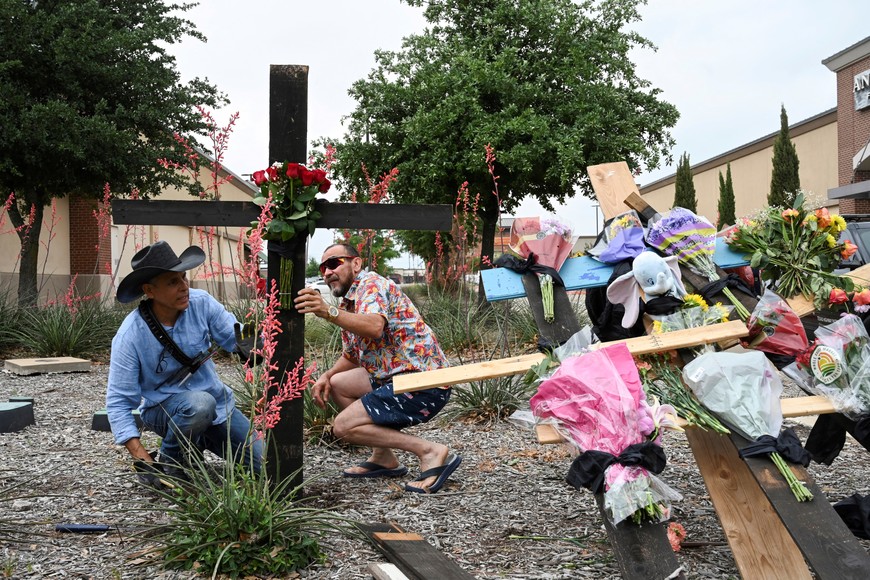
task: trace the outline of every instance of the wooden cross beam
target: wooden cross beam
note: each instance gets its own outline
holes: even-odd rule
[[[301,65],[271,65],[270,70],[270,129],[269,162],[282,161],[305,163],[307,156],[307,89],[308,67]],[[252,202],[137,200],[114,200],[112,204],[113,221],[117,224],[138,225],[210,226],[247,227],[259,218],[261,208]],[[453,207],[448,205],[370,204],[332,203],[320,200],[315,208],[323,215],[317,222],[317,228],[390,229],[447,231],[451,229]],[[267,451],[267,469],[272,482],[281,481],[290,476],[294,478],[291,489],[302,484],[303,434],[303,398],[297,398],[282,405],[280,422],[272,430],[272,443]],[[278,334],[275,355],[278,367],[273,376],[278,384],[304,354],[304,316],[292,308],[277,312],[282,331]],[[292,260],[293,272],[305,272],[307,237],[299,235],[284,244],[268,243],[268,280],[279,285],[281,260]],[[294,297],[304,286],[304,276],[292,276],[290,292]]]

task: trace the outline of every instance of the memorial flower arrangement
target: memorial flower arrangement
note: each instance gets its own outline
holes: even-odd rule
[[[554,319],[554,304],[553,283],[562,283],[558,272],[570,254],[576,240],[571,227],[556,219],[533,217],[529,218],[516,218],[512,223],[510,249],[519,256],[534,263],[539,268],[536,272],[540,281],[545,320],[552,323]]]
[[[657,333],[674,331],[720,323],[727,321],[731,311],[731,307],[727,307],[720,302],[709,306],[703,297],[697,294],[687,294],[683,299],[683,305],[673,313],[664,315],[650,315],[653,321],[652,332]]]
[[[666,458],[660,444],[661,429],[677,427],[668,419],[673,410],[663,406],[647,404],[636,367],[628,348],[623,344],[616,344],[574,357],[566,358],[550,377],[542,382],[530,402],[533,413],[540,418],[556,418],[581,452],[572,464],[567,480],[576,488],[585,488],[597,494],[603,493],[604,507],[609,517],[615,524],[630,518],[633,522],[662,521],[669,517],[671,501],[682,499],[680,495],[654,476],[665,468]]]
[[[664,254],[677,257],[680,263],[686,266],[694,273],[707,278],[711,283],[720,280],[714,261],[716,229],[707,219],[685,208],[675,207],[650,221],[647,232],[647,243]],[[736,298],[728,287],[724,287],[722,291],[732,303],[742,320],[746,320],[750,313]]]
[[[702,354],[683,368],[683,379],[701,403],[725,423],[751,443],[739,452],[742,458],[766,455],[770,457],[798,501],[808,501],[813,499],[811,492],[797,478],[786,462],[798,463],[804,466],[809,464],[810,456],[791,429],[781,430],[783,419],[780,402],[783,387],[776,370],[762,352],[752,351],[741,353],[715,352]]]
[[[253,199],[254,203],[262,207],[271,196],[273,208],[273,216],[262,238],[268,240],[287,241],[298,235],[313,236],[316,221],[321,216],[314,208],[314,202],[318,195],[329,191],[331,183],[323,169],[309,169],[298,163],[285,162],[274,164],[266,169],[254,172],[251,178],[260,189],[260,196]]]
[[[870,411],[870,338],[861,319],[852,314],[847,314],[830,324],[816,330],[816,339],[808,349],[796,358],[796,364],[804,384],[810,391],[830,399],[836,410],[854,420]]]
[[[280,243],[287,242],[297,236],[305,237],[313,235],[316,222],[322,215],[313,207],[318,195],[329,191],[331,183],[323,169],[309,169],[300,163],[277,162],[266,169],[254,172],[251,178],[260,189],[260,195],[252,200],[258,206],[270,209],[267,222],[264,226],[262,239]],[[292,308],[291,286],[292,282],[292,260],[281,252],[279,279],[279,298],[281,308],[287,309]],[[252,222],[252,230],[257,227],[259,222]]]
[[[808,342],[805,330],[799,317],[785,301],[773,292],[767,290],[762,296],[751,315],[748,324],[749,333],[746,346],[758,350],[774,354],[792,357],[804,352],[808,346]]]
[[[647,248],[644,239],[645,231],[636,211],[632,210],[614,217],[604,229],[604,241],[606,245],[595,257],[605,263],[616,263],[626,259],[634,258]]]
[[[817,308],[824,308],[835,290],[842,290],[844,295],[854,289],[854,283],[850,278],[833,273],[841,260],[849,258],[858,249],[850,240],[838,241],[840,235],[846,228],[845,220],[840,215],[831,215],[826,208],[810,210],[805,207],[805,195],[799,192],[791,208],[773,207],[768,208],[752,219],[742,218],[726,235],[725,240],[733,249],[746,255],[750,261],[751,267],[760,269],[762,279],[773,283],[773,290],[785,299],[801,294],[808,299],[812,297]],[[835,293],[834,298],[838,298],[840,293]]]

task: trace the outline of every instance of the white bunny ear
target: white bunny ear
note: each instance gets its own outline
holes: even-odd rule
[[[636,322],[639,315],[639,308],[640,292],[639,287],[632,271],[615,278],[608,286],[606,292],[606,296],[611,303],[624,305],[625,312],[621,323],[622,327],[627,329],[632,327]]]
[[[674,293],[676,298],[682,298],[686,296],[687,292],[682,282],[680,267],[676,256],[669,256],[664,259],[673,274],[675,284],[674,285]]]

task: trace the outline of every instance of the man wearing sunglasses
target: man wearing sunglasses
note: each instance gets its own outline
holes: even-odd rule
[[[415,306],[394,282],[375,273],[363,270],[361,257],[353,246],[335,244],[325,249],[319,269],[332,294],[343,299],[339,307],[328,304],[316,289],[302,289],[294,302],[300,313],[311,313],[342,328],[343,355],[314,382],[311,392],[315,403],[323,408],[331,398],[341,410],[334,422],[334,435],[350,443],[373,447],[369,459],[344,471],[344,476],[352,478],[395,477],[406,475],[407,471],[393,451],[399,449],[413,453],[419,458],[421,475],[404,487],[408,492],[433,493],[439,490],[463,460],[459,455],[451,454],[447,446],[402,432],[403,428],[426,422],[443,408],[450,396],[450,388],[439,388],[397,395],[393,393],[392,380],[398,374],[431,370],[448,366],[447,360],[429,326],[424,322]]]

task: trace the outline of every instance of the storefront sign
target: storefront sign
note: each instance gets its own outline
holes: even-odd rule
[[[860,110],[870,107],[870,70],[867,70],[854,76],[854,88],[855,110]]]

